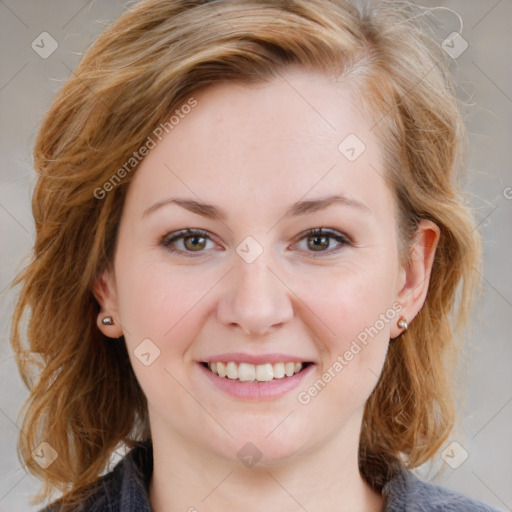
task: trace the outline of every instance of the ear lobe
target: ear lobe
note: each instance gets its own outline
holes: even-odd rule
[[[107,336],[113,338],[118,338],[123,335],[117,307],[117,297],[112,275],[106,270],[98,280],[94,284],[92,290],[94,296],[100,306],[100,310],[97,319],[97,325],[101,332]],[[107,317],[111,317],[112,321],[110,324],[102,322]]]
[[[410,324],[423,306],[426,299],[429,286],[430,278],[436,251],[440,237],[440,229],[435,223],[429,220],[424,219],[419,222],[411,249],[410,256],[410,260],[404,269],[405,273],[405,282],[397,297],[398,302],[403,306],[402,314]],[[397,327],[392,330],[392,337],[398,336],[402,331]]]

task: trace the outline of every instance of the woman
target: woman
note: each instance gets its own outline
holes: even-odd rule
[[[15,316],[12,340],[22,375],[31,391],[18,448],[29,470],[45,482],[40,498],[49,497],[53,486],[64,496],[45,510],[279,510],[493,510],[480,502],[418,480],[410,470],[433,458],[451,433],[454,415],[450,370],[459,332],[468,319],[479,259],[479,241],[458,185],[464,131],[450,79],[439,50],[417,27],[412,11],[385,1],[361,11],[347,0],[249,0],[190,1],[148,0],[128,11],[97,40],[56,98],[41,126],[34,153],[39,178],[32,201],[37,234],[32,263],[16,280],[23,285]],[[132,449],[110,473],[102,474],[113,451],[124,444]],[[18,325],[27,307],[31,312],[24,345]]]

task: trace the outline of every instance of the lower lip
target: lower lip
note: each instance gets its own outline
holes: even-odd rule
[[[224,377],[220,377],[211,371],[200,363],[198,365],[205,376],[218,388],[228,394],[236,398],[250,400],[258,400],[273,399],[281,396],[297,387],[306,376],[313,371],[315,365],[311,364],[304,369],[290,377],[285,377],[265,382],[242,382]]]

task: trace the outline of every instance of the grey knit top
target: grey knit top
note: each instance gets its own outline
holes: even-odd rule
[[[153,455],[151,441],[145,441],[140,443],[134,448],[108,473],[102,476],[97,483],[94,491],[89,498],[74,511],[79,512],[152,512],[148,490],[153,467]],[[410,471],[402,467],[395,474],[382,488],[382,494],[385,498],[384,512],[499,512],[498,510],[483,503],[442,487],[424,482],[418,478]],[[57,512],[61,511],[57,500],[39,512]]]

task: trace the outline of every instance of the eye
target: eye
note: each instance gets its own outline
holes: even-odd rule
[[[191,229],[189,228],[165,235],[159,244],[166,248],[169,252],[189,257],[201,256],[205,251],[209,242],[215,245],[207,232],[199,229]],[[306,245],[301,248],[306,252],[313,253],[312,256],[317,257],[330,255],[337,252],[347,245],[352,245],[350,240],[346,235],[330,229],[322,228],[315,228],[302,234],[295,245],[299,246],[304,240]],[[337,242],[336,246],[332,247],[332,240]]]
[[[351,245],[351,241],[346,235],[330,229],[320,228],[315,228],[303,234],[296,245],[300,245],[301,242],[305,241],[305,247],[301,247],[307,252],[318,254],[311,254],[315,257],[320,256],[330,255],[337,252],[343,248],[344,246]],[[339,243],[333,249],[331,243],[334,240]]]
[[[189,257],[193,257],[197,254],[199,256],[203,253],[208,241],[213,243],[208,233],[202,230],[196,229],[185,229],[180,231],[167,234],[162,239],[160,243],[163,246],[169,251],[173,253],[177,253]],[[181,245],[181,248],[177,248],[176,245]]]

